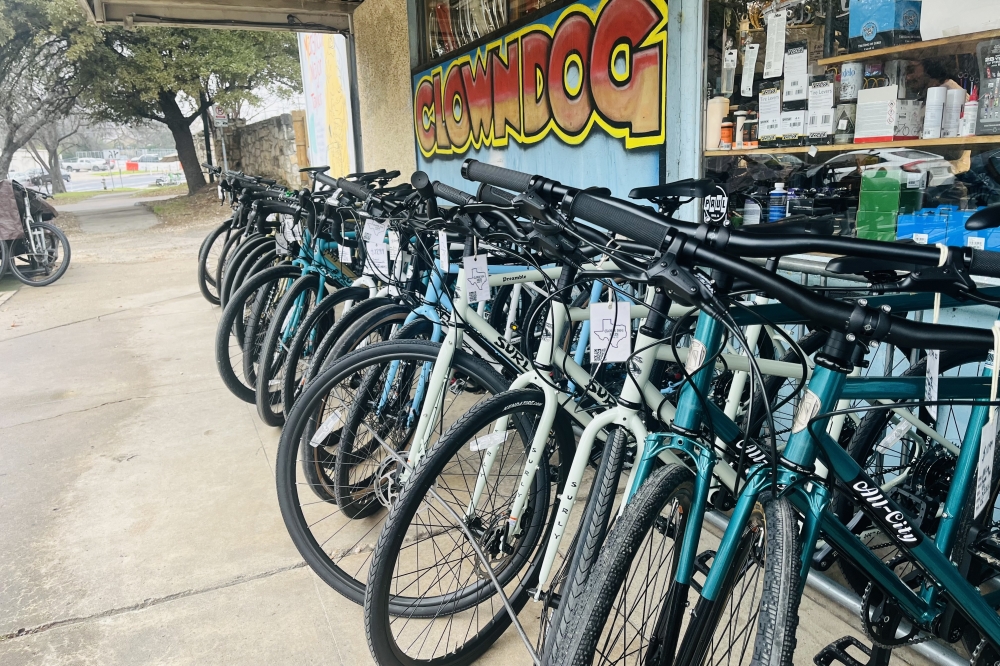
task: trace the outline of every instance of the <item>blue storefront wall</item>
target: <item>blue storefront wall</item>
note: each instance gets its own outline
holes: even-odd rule
[[[538,173],[578,186],[604,185],[621,197],[634,187],[662,182],[665,128],[667,5],[660,0],[608,0],[571,4],[517,28],[499,38],[413,75],[413,123],[418,167],[435,179],[471,192],[476,186],[461,178],[460,169],[463,160],[471,158],[529,173]]]

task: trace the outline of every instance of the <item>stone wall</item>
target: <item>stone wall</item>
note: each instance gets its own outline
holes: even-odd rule
[[[416,167],[415,143],[413,131],[412,96],[407,11],[407,0],[366,0],[355,9],[354,20],[359,94],[364,166],[367,171],[383,168],[388,170],[399,169],[407,180]]]
[[[240,125],[241,120],[225,128],[213,128],[213,164],[223,165],[222,147],[218,137],[220,131],[225,131],[225,141],[229,168],[249,174],[273,178],[286,186],[297,187],[300,182],[294,127],[291,114],[284,114],[255,123]],[[194,138],[200,161],[204,161],[204,136],[200,133]]]

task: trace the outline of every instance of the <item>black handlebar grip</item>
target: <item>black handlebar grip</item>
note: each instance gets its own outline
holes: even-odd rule
[[[335,178],[330,176],[325,173],[321,173],[317,172],[314,177],[315,181],[334,188],[338,187],[338,180]]]
[[[336,181],[336,186],[359,200],[366,200],[370,195],[371,191],[357,183],[341,178]]]
[[[474,196],[456,188],[451,187],[436,180],[433,184],[433,190],[435,195],[440,198],[458,205],[465,205],[473,202],[477,199]]]
[[[478,191],[478,198],[481,202],[501,206],[510,206],[516,194],[498,188],[484,183],[480,187]]]
[[[584,193],[579,193],[573,201],[572,215],[636,241],[655,250],[659,250],[669,230],[668,226],[650,215],[650,217],[625,202],[600,198]]]
[[[475,181],[518,192],[523,192],[527,190],[532,179],[531,175],[484,163],[469,158],[463,163],[461,171],[463,177],[469,180]]]
[[[971,258],[969,266],[969,272],[973,275],[987,277],[1000,278],[1000,252],[973,249],[971,252]]]

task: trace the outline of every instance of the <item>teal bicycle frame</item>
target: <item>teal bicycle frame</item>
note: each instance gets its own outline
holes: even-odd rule
[[[973,406],[935,540],[925,536],[850,456],[825,430],[829,417],[842,399],[898,400],[923,398],[924,377],[855,378],[818,365],[809,379],[800,410],[809,402],[810,415],[796,413],[796,422],[782,455],[789,465],[778,465],[778,479],[772,479],[772,467],[760,450],[748,445],[746,455],[752,465],[701,591],[699,604],[717,602],[726,573],[732,568],[759,494],[777,484],[803,515],[800,585],[804,585],[820,533],[839,553],[853,561],[912,618],[926,628],[944,611],[938,588],[985,637],[1000,646],[1000,617],[976,588],[967,582],[948,558],[961,510],[970,500],[979,453],[979,435],[989,413],[986,405]],[[691,584],[707,498],[717,458],[714,448],[679,434],[659,433],[649,435],[629,498],[650,473],[653,459],[666,450],[681,451],[694,461],[696,470],[695,488],[674,579],[677,585]],[[852,489],[863,511],[892,538],[937,585],[925,585],[918,594],[909,588],[877,555],[867,548],[829,509],[830,493],[827,487],[800,470],[815,470],[822,479],[831,474]],[[985,399],[989,394],[989,377],[940,378],[939,399]],[[697,431],[705,414],[702,406],[690,384],[681,390],[674,423],[678,431]],[[723,333],[723,324],[702,313],[693,338],[705,346],[707,359],[719,350]],[[741,436],[731,421],[709,403],[710,415],[718,437],[724,441]],[[704,394],[711,379],[714,363],[693,374],[692,383]]]

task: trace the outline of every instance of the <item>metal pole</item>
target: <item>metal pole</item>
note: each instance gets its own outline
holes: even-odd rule
[[[226,145],[224,135],[225,128],[223,126],[220,130],[220,138],[223,156],[223,161],[224,171],[229,172],[228,163],[226,149]]]
[[[202,106],[202,115],[206,156],[206,162],[210,165],[214,165],[211,144],[209,114],[207,100],[204,91],[200,91],[200,99]],[[209,182],[214,184],[214,175],[210,170],[209,175]]]
[[[364,171],[364,162],[361,123],[360,102],[358,88],[358,83],[355,41],[353,30],[353,15],[350,19],[350,32],[345,36],[348,55],[348,69],[352,124],[355,153],[355,169],[359,172]]]

